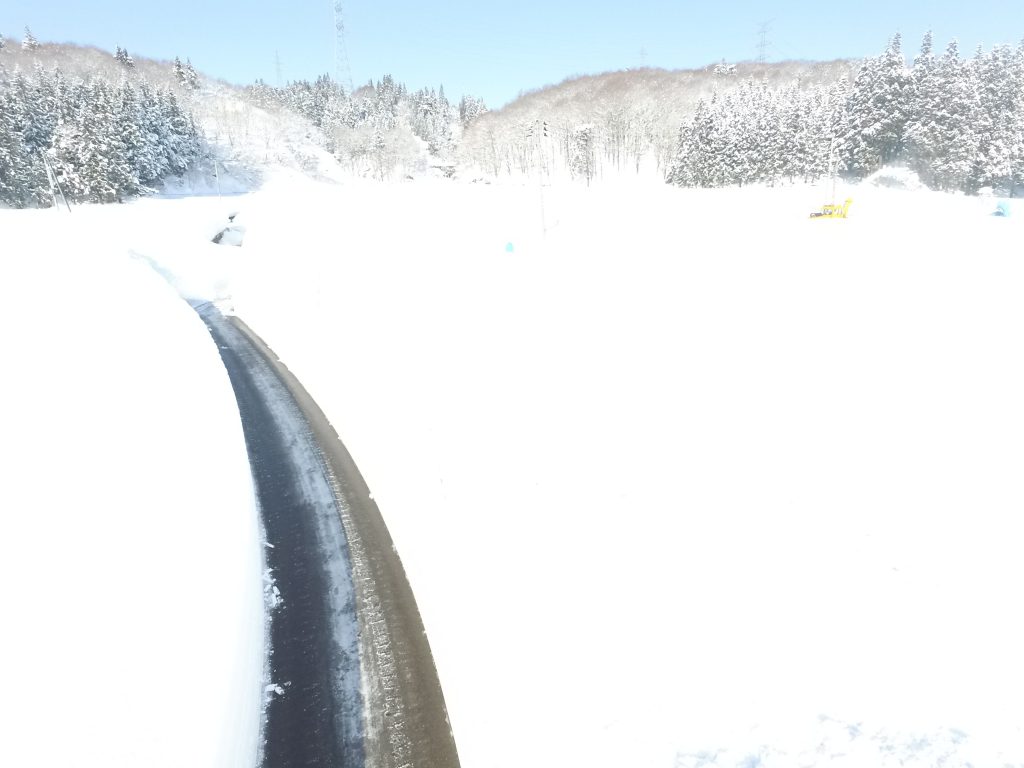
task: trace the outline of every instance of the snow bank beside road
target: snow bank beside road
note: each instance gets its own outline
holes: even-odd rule
[[[201,321],[160,277],[125,251],[144,208],[116,206],[108,208],[77,207],[71,216],[53,211],[1,211],[4,298],[0,305],[0,338],[5,357],[0,389],[0,473],[0,540],[6,545],[0,568],[5,595],[0,650],[1,765],[48,768],[61,765],[250,768],[255,764],[262,697],[263,629],[260,538],[245,447],[234,397],[216,349]]]

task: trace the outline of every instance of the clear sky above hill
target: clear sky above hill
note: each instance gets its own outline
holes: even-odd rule
[[[1024,1],[990,0],[969,3],[962,0],[863,0],[775,3],[752,1],[635,0],[614,3],[603,0],[519,0],[499,3],[462,0],[428,3],[417,0],[343,0],[350,77],[356,86],[389,72],[412,88],[443,85],[451,98],[466,93],[482,96],[490,107],[502,106],[516,95],[575,75],[642,66],[673,68],[701,67],[718,60],[758,59],[762,24],[766,24],[766,60],[856,58],[880,52],[894,31],[904,34],[906,51],[912,56],[926,30],[933,28],[938,48],[955,36],[966,54],[980,44],[1017,43],[1024,35]],[[0,5],[0,33],[20,41],[26,23],[40,40],[77,42],[111,49],[120,44],[133,53],[159,58],[188,57],[202,72],[237,83],[312,78],[327,72],[349,78],[344,68],[336,69],[333,1],[301,0],[245,3],[238,0],[178,0],[172,4],[121,0],[4,0]]]

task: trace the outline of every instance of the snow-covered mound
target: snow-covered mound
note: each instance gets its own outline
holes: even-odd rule
[[[925,188],[917,173],[905,167],[884,167],[867,178],[864,183],[877,187],[900,190],[917,191]]]

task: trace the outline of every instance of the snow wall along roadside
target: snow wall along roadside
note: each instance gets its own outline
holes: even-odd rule
[[[0,309],[0,336],[6,357],[0,391],[4,439],[0,443],[4,480],[0,487],[0,540],[6,543],[0,574],[7,591],[0,655],[5,694],[0,703],[0,765],[250,767],[257,761],[264,654],[261,541],[249,467],[235,399],[216,350],[199,318],[155,272],[110,244],[118,235],[102,225],[105,218],[82,208],[58,223],[52,211],[0,211],[6,290]]]

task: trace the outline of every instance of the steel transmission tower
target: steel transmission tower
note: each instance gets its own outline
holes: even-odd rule
[[[345,37],[345,28],[344,24],[342,0],[333,0],[333,6],[335,33],[335,78],[337,83],[345,85],[349,93],[353,92],[353,87]]]
[[[768,50],[771,46],[768,36],[772,22],[770,21],[761,24],[759,28],[758,37],[759,38],[757,47],[758,53],[758,63],[762,65],[766,64]]]

